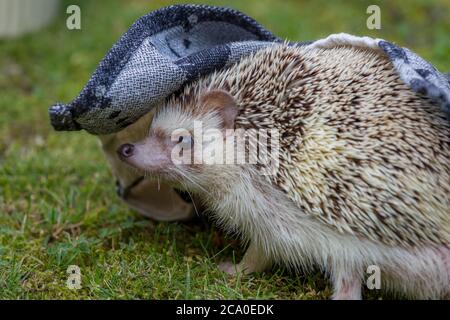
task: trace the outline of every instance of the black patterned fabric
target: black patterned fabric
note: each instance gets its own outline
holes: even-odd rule
[[[393,44],[386,41],[379,41],[378,44],[384,51],[388,55],[403,81],[410,86],[413,91],[418,92],[429,97],[441,105],[444,110],[450,114],[450,83],[448,75],[441,73],[433,66],[407,48],[401,48]]]
[[[88,82],[77,97],[69,104],[55,104],[48,110],[52,125],[57,130],[79,130],[84,129],[93,134],[107,134],[117,132],[134,122],[152,109],[155,104],[169,96],[187,83],[218,69],[225,68],[238,61],[243,57],[281,40],[249,17],[233,9],[200,5],[174,5],[154,11],[138,19],[110,50],[100,63]],[[450,113],[450,77],[439,72],[430,64],[410,51],[383,40],[373,40],[391,59],[402,80],[410,86],[412,90],[422,93],[442,104],[443,108]],[[295,45],[308,45],[312,42],[302,42]]]

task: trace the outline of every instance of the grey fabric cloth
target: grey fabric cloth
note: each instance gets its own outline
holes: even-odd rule
[[[157,10],[138,19],[110,50],[100,63],[88,82],[77,97],[68,104],[55,104],[49,110],[50,120],[55,130],[79,130],[84,129],[93,134],[105,134],[117,132],[134,122],[152,109],[155,104],[171,95],[187,83],[218,69],[225,68],[238,61],[243,57],[281,40],[249,17],[233,9],[200,5],[176,5]],[[376,43],[391,59],[402,80],[414,90],[428,96],[442,105],[444,109],[450,113],[450,77],[439,72],[430,64],[409,50],[381,40]],[[314,42],[299,42],[292,45],[307,45]]]
[[[410,50],[406,48],[401,48],[393,44],[386,41],[379,41],[378,44],[386,53],[392,61],[401,78],[406,84],[410,86],[413,91],[426,95],[436,102],[440,104],[445,111],[450,115],[450,77],[447,75],[440,72],[433,66]]]

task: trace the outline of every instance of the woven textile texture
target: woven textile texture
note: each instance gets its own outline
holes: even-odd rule
[[[110,50],[100,63],[88,82],[77,97],[68,104],[56,104],[49,108],[50,121],[56,130],[86,130],[93,134],[107,134],[117,132],[131,124],[152,109],[155,104],[171,95],[187,83],[218,69],[225,68],[262,48],[282,41],[251,18],[233,9],[200,5],[174,5],[151,12],[137,20]],[[450,114],[450,74],[441,73],[429,63],[408,49],[399,47],[385,40],[354,36],[346,34],[335,34],[324,39],[290,44],[327,48],[340,45],[360,46],[379,51],[390,58],[401,79],[413,90],[429,97],[438,103]]]

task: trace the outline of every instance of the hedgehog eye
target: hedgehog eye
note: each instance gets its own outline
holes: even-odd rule
[[[193,140],[191,136],[190,135],[188,136],[180,136],[178,140],[178,143],[182,143],[186,145],[190,145],[192,146],[193,144]]]

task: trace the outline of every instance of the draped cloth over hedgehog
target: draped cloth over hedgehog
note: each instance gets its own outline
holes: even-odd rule
[[[130,28],[113,46],[100,63],[85,86],[74,100],[67,104],[56,104],[50,107],[49,112],[51,123],[56,130],[65,131],[85,130],[92,134],[101,135],[116,133],[127,127],[152,110],[157,103],[167,98],[187,84],[216,70],[230,67],[242,58],[283,40],[274,35],[251,18],[233,9],[200,5],[176,5],[157,10],[141,17]],[[411,51],[384,40],[365,37],[358,37],[346,34],[336,34],[320,40],[304,42],[289,42],[294,46],[308,46],[325,49],[343,45],[360,47],[376,51],[388,57],[402,80],[414,91],[429,97],[450,114],[450,74],[441,73],[429,63]]]
[[[166,98],[186,84],[217,69],[227,68],[241,58],[281,40],[251,18],[233,9],[200,5],[176,5],[160,9],[143,16],[133,24],[130,28],[108,52],[78,96],[70,103],[53,105],[49,111],[51,122],[56,130],[85,130],[93,134],[107,134],[119,131],[131,124],[151,110],[156,103]],[[370,48],[388,56],[392,62],[400,77],[412,90],[428,96],[440,104],[446,111],[450,113],[450,75],[441,73],[429,63],[408,49],[400,47],[384,40],[353,36],[345,34],[336,34],[323,39],[310,42],[290,43],[294,45],[328,48],[341,45],[346,45]]]

